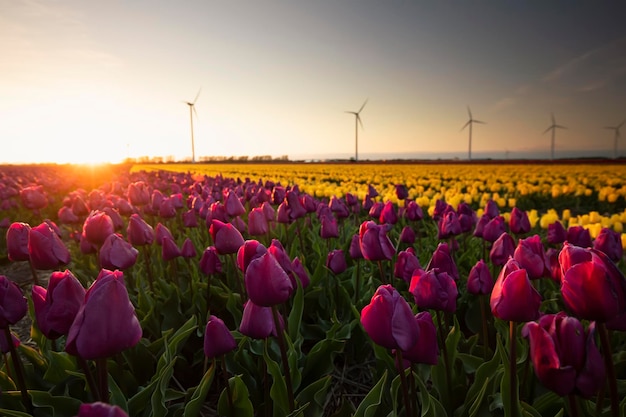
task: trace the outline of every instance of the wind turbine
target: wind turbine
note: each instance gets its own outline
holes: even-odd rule
[[[619,124],[620,125],[614,126],[607,126],[603,128],[613,130],[615,131],[614,140],[614,146],[613,159],[617,159],[618,145],[618,140],[620,136],[620,128],[626,123],[626,119]]]
[[[555,140],[555,132],[557,128],[566,129],[568,128],[566,127],[561,125],[557,125],[555,119],[554,115],[555,114],[551,113],[552,123],[552,125],[547,128],[543,133],[544,134],[546,133],[550,130],[552,130],[551,141],[551,160],[554,160]]]
[[[201,88],[200,88],[196,96],[192,102],[183,101],[183,103],[187,104],[189,107],[190,115],[191,133],[191,137],[192,159],[192,163],[195,163],[195,145],[194,140],[193,117],[193,113],[195,113],[197,118],[197,113],[195,108],[195,104],[200,94],[201,90]]]
[[[473,118],[470,107],[469,106],[467,107],[469,118],[465,125],[461,128],[461,131],[465,129],[468,125],[469,127],[469,142],[468,159],[471,160],[472,148],[472,127],[474,123],[485,124],[486,124],[486,122],[473,119]]]
[[[363,129],[363,125],[360,116],[360,112],[363,110],[368,100],[367,98],[361,107],[358,112],[350,111],[344,111],[347,113],[354,114],[355,116],[355,162],[358,162],[358,127],[359,123]]]

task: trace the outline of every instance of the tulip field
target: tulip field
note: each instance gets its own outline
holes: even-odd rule
[[[267,416],[341,417],[626,416],[626,230],[626,165],[600,164],[324,163],[106,165],[102,166],[54,165],[0,167],[0,387],[0,416],[128,416],[132,417]]]

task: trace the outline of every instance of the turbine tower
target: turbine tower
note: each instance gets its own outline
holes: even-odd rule
[[[620,125],[614,126],[607,126],[603,128],[613,130],[615,131],[614,140],[613,160],[617,158],[618,150],[618,140],[620,137],[620,128],[626,123],[626,119],[619,124]]]
[[[196,96],[192,102],[183,101],[183,103],[187,104],[189,107],[190,114],[191,136],[192,161],[192,163],[195,163],[195,146],[194,140],[193,117],[193,113],[195,113],[197,118],[197,113],[195,108],[195,104],[200,94],[201,90],[201,88],[200,88]]]
[[[366,104],[368,100],[367,98],[361,107],[357,112],[351,111],[344,111],[347,113],[354,114],[355,116],[355,162],[358,162],[358,126],[360,123],[363,129],[363,125],[360,116],[361,111],[362,111]]]
[[[543,133],[544,134],[551,130],[552,130],[551,139],[551,160],[554,160],[555,142],[555,132],[557,128],[566,129],[567,129],[567,127],[560,125],[556,124],[555,118],[553,113],[551,113],[552,123],[552,125],[547,128]]]
[[[467,109],[469,118],[465,125],[461,128],[461,131],[465,129],[465,128],[469,126],[469,141],[468,158],[471,162],[472,156],[472,127],[474,123],[485,124],[486,124],[486,122],[473,119],[473,118],[470,107],[468,105]]]

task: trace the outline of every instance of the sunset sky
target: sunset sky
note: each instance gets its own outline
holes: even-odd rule
[[[292,160],[323,155],[349,157],[354,155],[355,118],[351,113],[369,99],[361,114],[364,129],[359,131],[359,156],[363,159],[372,154],[432,154],[455,152],[467,158],[468,132],[460,130],[468,119],[467,106],[471,107],[474,118],[488,123],[474,126],[473,155],[489,152],[512,157],[521,152],[540,152],[549,157],[551,112],[555,114],[556,122],[569,128],[556,131],[556,156],[567,149],[612,155],[614,132],[603,127],[619,125],[626,117],[626,3],[621,1],[475,1],[469,2],[336,0],[306,1],[211,1],[131,0],[127,1],[55,0],[0,0],[0,163],[121,161],[124,157],[157,156],[191,159],[189,102],[202,89],[196,104],[198,118],[194,121],[196,158],[209,155],[231,156],[288,155]],[[619,151],[626,156],[626,124]]]

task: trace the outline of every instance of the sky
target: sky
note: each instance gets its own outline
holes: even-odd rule
[[[569,151],[612,156],[614,131],[604,127],[619,125],[626,117],[626,3],[621,1],[533,0],[524,1],[344,0],[295,1],[131,0],[0,0],[0,163],[65,162],[81,163],[114,162],[144,156],[191,160],[190,102],[196,97],[194,120],[195,156],[288,156],[291,160],[330,157],[355,158],[355,112],[361,108],[358,141],[358,160],[383,156],[435,158],[453,154],[468,159],[468,105],[475,119],[486,123],[473,125],[472,156],[514,157],[526,153],[549,159],[551,113],[558,124],[568,128],[555,131],[555,158]],[[626,155],[626,124],[619,145],[619,155]]]

